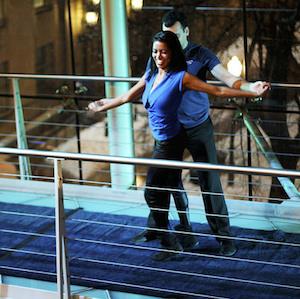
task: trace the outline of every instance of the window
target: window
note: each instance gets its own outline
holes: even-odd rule
[[[55,72],[55,65],[54,46],[52,42],[47,44],[46,44],[38,48],[36,54],[36,72],[39,74],[54,74]],[[51,80],[38,80],[37,83],[37,91],[40,93],[45,93],[53,91],[53,86],[51,82]]]

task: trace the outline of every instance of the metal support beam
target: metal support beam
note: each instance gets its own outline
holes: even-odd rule
[[[69,36],[71,63],[72,74],[76,76],[76,65],[75,56],[73,35],[72,20],[71,8],[71,4],[70,0],[67,1],[68,21]],[[78,112],[75,112],[75,128],[77,140],[77,148],[79,153],[81,153],[81,149],[80,128],[80,118]],[[82,171],[82,162],[78,161],[79,178],[80,182],[80,184],[83,178]],[[75,94],[76,88],[76,84],[74,80],[73,83],[73,90]],[[75,98],[75,103],[78,108],[78,100],[76,96]]]
[[[125,0],[101,0],[101,14],[102,36],[103,49],[104,69],[105,76],[118,76],[129,77],[129,62],[128,39],[127,28],[126,7]],[[109,144],[110,155],[115,155],[129,157],[134,157],[134,143],[132,117],[132,109],[131,104],[126,104],[118,108],[108,112],[108,122]],[[125,165],[111,164],[111,177],[112,187],[127,188],[133,184],[135,179],[134,172],[134,167],[131,165]],[[111,83],[106,81],[105,88],[107,97],[114,97],[124,93],[130,88],[129,84],[125,82]]]
[[[245,72],[245,79],[248,80],[248,44],[247,40],[248,36],[247,15],[247,9],[246,0],[242,0],[242,4],[243,26],[243,40],[244,52]],[[252,166],[251,145],[251,138],[249,132],[247,132],[247,158],[248,164],[246,164],[250,167]],[[251,202],[253,193],[252,184],[253,184],[252,177],[250,174],[248,177],[248,191],[249,199]],[[248,103],[250,99],[246,98],[246,103]]]
[[[269,163],[270,167],[276,169],[283,169],[282,165],[272,150],[271,146],[268,143],[262,133],[262,129],[258,125],[253,122],[244,109],[240,109],[243,116],[243,120],[246,126],[248,131],[253,138],[266,159]],[[277,177],[280,183],[290,199],[300,201],[300,194],[290,178],[286,177]]]
[[[67,246],[66,242],[65,219],[63,197],[63,182],[62,167],[61,163],[63,159],[58,159],[54,158],[54,171],[55,193],[55,215],[56,237],[56,259],[57,279],[57,283],[58,299],[71,299],[70,284],[70,276],[68,263]]]
[[[22,104],[19,85],[19,79],[14,78],[13,80],[12,78],[13,88],[14,100],[15,116],[15,120],[17,139],[17,144],[19,149],[28,149],[28,147],[25,127],[24,122],[24,120]],[[20,178],[23,179],[27,180],[31,179],[31,170],[29,157],[23,156],[19,156],[19,164]]]

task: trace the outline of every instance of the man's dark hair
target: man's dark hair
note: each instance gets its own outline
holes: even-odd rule
[[[170,27],[174,25],[177,21],[181,24],[183,29],[185,29],[187,26],[187,20],[185,16],[181,11],[175,10],[171,10],[164,15],[162,19],[162,23],[167,27]]]
[[[161,31],[157,33],[156,33],[152,39],[151,52],[152,54],[152,51],[153,43],[157,41],[162,42],[166,44],[168,49],[171,51],[171,60],[168,69],[170,71],[178,71],[187,70],[187,66],[184,54],[180,43],[177,37],[173,32],[169,31]],[[150,61],[151,74],[153,74],[157,69],[157,67],[151,53],[151,63]]]

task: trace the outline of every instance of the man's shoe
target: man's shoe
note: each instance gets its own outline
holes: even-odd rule
[[[185,251],[187,251],[191,250],[196,247],[199,243],[199,242],[195,236],[191,234],[188,234],[188,232],[193,232],[191,226],[184,226],[180,224],[175,226],[175,230],[181,232],[187,232],[187,234],[182,233],[178,233],[177,236],[177,238]]]
[[[224,256],[228,256],[229,257],[234,255],[237,251],[237,249],[233,241],[231,240],[224,240],[220,242],[220,248],[219,253]]]
[[[139,243],[148,242],[154,240],[159,239],[159,237],[157,233],[153,231],[143,230],[145,231],[143,231],[132,238],[131,241],[135,243]]]

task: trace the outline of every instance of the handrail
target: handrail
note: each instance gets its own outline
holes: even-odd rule
[[[137,77],[123,77],[101,76],[95,76],[61,75],[48,75],[26,74],[15,74],[17,73],[12,74],[2,73],[4,74],[0,74],[0,78],[15,79],[54,79],[77,80],[86,80],[99,81],[122,82],[136,82],[141,78]],[[271,83],[272,87],[289,88],[300,88],[300,83]],[[211,80],[206,81],[211,84],[218,85],[223,85],[222,81]]]
[[[197,11],[222,12],[222,11],[231,12],[236,12],[243,11],[243,8],[237,7],[226,7],[206,6],[197,6],[193,8]],[[252,7],[248,7],[246,8],[247,12],[285,12],[289,13],[296,12],[296,7],[295,9],[283,8],[270,8]],[[174,6],[154,6],[147,5],[149,6],[143,6],[142,10],[170,10],[174,9]]]
[[[93,76],[63,75],[48,75],[28,74],[0,74],[0,78],[15,79],[54,79],[75,80],[84,80],[101,81],[122,82],[136,82],[141,78],[135,77],[121,77],[101,76]]]
[[[0,147],[0,154],[10,154],[26,156],[44,157],[71,160],[78,160],[113,163],[151,166],[155,166],[171,168],[194,169],[211,170],[227,172],[233,172],[245,174],[252,174],[270,176],[274,176],[291,177],[300,178],[300,171],[276,169],[256,167],[234,166],[196,162],[185,162],[173,160],[142,158],[132,158],[117,156],[113,156],[94,154],[88,154],[67,152],[47,151],[25,149],[21,149]]]

